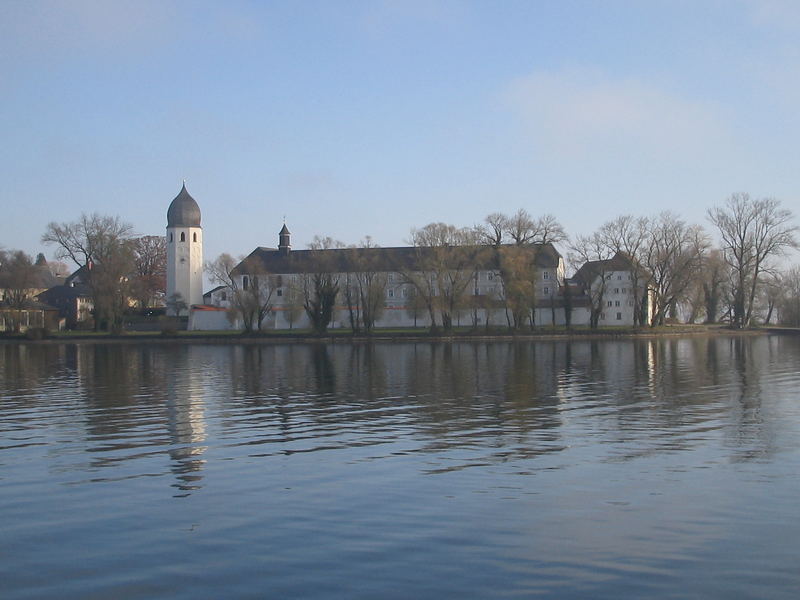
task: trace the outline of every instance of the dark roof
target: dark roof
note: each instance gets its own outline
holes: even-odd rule
[[[437,249],[428,247],[350,248],[318,250],[296,250],[286,253],[270,248],[259,247],[234,268],[232,275],[240,275],[248,273],[248,265],[255,263],[266,273],[283,274],[325,272],[342,273],[368,270],[385,272],[392,271],[410,271],[421,270],[418,266],[427,257],[432,255]],[[536,264],[541,267],[558,267],[560,255],[551,244],[537,245]],[[469,247],[475,250],[486,250],[479,266],[484,269],[499,269],[497,249],[493,247]]]
[[[57,311],[57,308],[45,303],[38,300],[26,299],[22,307],[22,310],[32,310],[53,311]],[[0,303],[0,310],[9,310],[11,306],[7,303]]]
[[[64,286],[70,286],[78,284],[83,284],[88,282],[88,269],[86,265],[80,267],[66,278],[64,282]]]
[[[207,297],[211,298],[211,295],[220,290],[227,289],[227,286],[221,285],[219,285],[211,290],[204,293],[203,296],[204,300]]]
[[[593,261],[589,261],[583,264],[572,278],[586,285],[590,285],[600,273],[610,271],[627,271],[632,269],[634,265],[632,259],[622,252],[618,252],[610,259]]]
[[[285,223],[284,223],[282,228],[279,233],[279,235],[291,234],[287,227]]]
[[[169,207],[167,213],[167,227],[200,227],[201,223],[201,213],[198,204],[187,191],[184,183],[178,195],[174,198]]]
[[[60,300],[69,300],[82,297],[85,298],[91,296],[88,286],[81,284],[76,284],[75,286],[65,285],[61,285],[55,286],[37,295],[37,299],[50,304],[58,302]]]

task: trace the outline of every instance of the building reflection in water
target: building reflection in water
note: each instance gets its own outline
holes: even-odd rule
[[[176,353],[173,373],[166,381],[167,428],[170,440],[169,455],[171,459],[171,469],[177,480],[173,485],[181,492],[176,497],[188,496],[191,492],[202,487],[203,471],[206,461],[202,456],[208,447],[202,444],[207,438],[205,410],[204,387],[201,374],[192,366],[190,358],[193,348],[183,348],[181,352]]]

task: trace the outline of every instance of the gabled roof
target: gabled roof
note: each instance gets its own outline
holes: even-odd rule
[[[203,294],[203,298],[207,298],[206,297],[210,298],[214,293],[219,291],[222,290],[227,289],[227,287],[228,286],[220,285]]]
[[[316,250],[296,250],[286,253],[271,248],[259,247],[234,268],[232,275],[245,275],[254,268],[249,266],[254,264],[266,273],[281,274],[328,272],[335,273],[356,272],[366,270],[384,272],[412,271],[421,270],[420,263],[435,253],[437,248],[425,247],[351,248]],[[536,265],[542,267],[558,267],[560,255],[551,243],[537,246]],[[496,247],[468,247],[477,250],[488,250],[478,266],[482,269],[491,269],[498,270],[499,266]]]
[[[20,310],[32,310],[53,311],[57,311],[58,309],[37,299],[40,297],[38,295],[36,299],[25,299]],[[0,310],[11,310],[11,304],[8,302],[0,302]],[[15,306],[13,310],[17,309]]]
[[[73,286],[69,285],[57,285],[39,294],[36,298],[47,303],[54,303],[59,301],[76,299],[77,298],[90,298],[91,296],[88,286],[81,284],[77,284]]]
[[[573,279],[579,281],[584,285],[590,285],[601,273],[613,271],[631,271],[634,267],[634,261],[627,255],[621,252],[617,252],[612,258],[604,260],[590,261],[584,263],[574,275]]]
[[[88,269],[86,265],[82,266],[65,278],[64,285],[67,286],[80,285],[86,283],[88,280]]]

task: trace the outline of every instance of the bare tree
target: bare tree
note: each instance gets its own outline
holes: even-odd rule
[[[723,300],[726,295],[726,286],[729,280],[729,268],[720,250],[713,249],[708,252],[704,258],[701,269],[696,276],[701,281],[703,296],[703,305],[705,312],[705,323],[713,323],[717,321]]]
[[[781,283],[782,293],[778,302],[779,322],[781,325],[793,327],[800,327],[800,266],[794,266],[786,271],[781,278]]]
[[[783,294],[784,289],[782,278],[782,274],[775,270],[770,270],[765,276],[760,286],[760,299],[763,303],[763,308],[767,310],[763,322],[764,325],[769,325],[776,308]]]
[[[613,255],[611,250],[600,231],[588,236],[577,236],[571,241],[569,260],[573,266],[581,265],[577,272],[576,277],[581,281],[590,301],[590,328],[596,329],[603,314],[605,297],[609,275],[607,265],[608,261]]]
[[[480,241],[480,243],[491,246],[498,247],[503,243],[503,235],[508,227],[508,218],[500,213],[496,212],[488,215],[484,220],[484,224],[477,226],[477,230]]]
[[[696,275],[701,269],[704,257],[709,245],[707,238],[701,227],[688,225],[672,213],[665,212],[651,222],[649,241],[644,252],[645,267],[651,276],[650,281],[653,292],[654,308],[650,326],[663,325],[667,313],[676,309],[677,303],[685,298]]]
[[[12,330],[16,333],[20,332],[23,311],[37,282],[37,268],[30,256],[21,250],[9,251],[0,251],[0,288],[3,292],[3,304],[8,307]]]
[[[722,242],[723,255],[733,274],[732,324],[736,327],[746,327],[751,324],[754,302],[760,279],[769,259],[784,253],[787,249],[797,247],[795,235],[797,227],[791,223],[793,216],[790,210],[781,208],[779,201],[771,198],[753,199],[746,193],[737,193],[728,198],[723,206],[716,206],[708,211],[708,218],[718,229]]]
[[[529,247],[515,246],[502,246],[498,251],[498,260],[502,284],[502,295],[505,305],[508,324],[514,329],[520,329],[527,323],[532,325],[536,299],[535,281],[536,277],[535,252]]]
[[[229,287],[231,302],[230,316],[241,318],[244,331],[248,333],[262,330],[265,319],[273,312],[273,295],[278,286],[276,276],[267,272],[256,257],[241,258],[238,262],[229,254],[223,253],[216,260],[205,263],[205,270],[211,281]]]
[[[132,282],[132,289],[141,309],[145,309],[151,307],[159,296],[163,296],[166,291],[166,267],[167,253],[166,238],[162,236],[143,236],[133,240],[134,264],[134,278]]]
[[[341,249],[344,245],[340,242],[329,237],[316,236],[308,248],[312,251],[311,261],[314,266],[313,272],[304,273],[301,277],[301,286],[304,308],[309,318],[314,332],[318,334],[325,334],[335,314],[336,303],[340,290],[341,275],[337,270],[338,266],[332,254],[326,251],[334,249]]]
[[[535,243],[544,244],[550,243],[556,244],[567,240],[568,237],[561,223],[551,214],[546,214],[535,219],[534,224],[535,233],[534,238]]]
[[[505,219],[505,228],[504,232],[509,236],[515,245],[526,245],[534,242],[537,232],[536,225],[530,214],[525,210],[520,208],[514,215]]]
[[[292,276],[286,289],[282,311],[285,319],[288,323],[291,330],[302,314],[304,309],[303,302],[302,290],[297,284],[295,276]]]
[[[386,293],[388,282],[388,275],[378,256],[369,249],[377,247],[368,235],[358,247],[347,249],[347,261],[348,270],[343,291],[347,302],[351,326],[355,334],[362,328],[368,334],[372,332],[375,322],[380,319],[386,305]]]
[[[133,250],[131,240],[132,227],[118,218],[95,213],[88,216],[83,214],[78,221],[71,223],[49,223],[41,242],[56,245],[56,258],[69,259],[79,268],[85,268],[85,274],[95,308],[95,328],[106,327],[117,334],[123,330],[123,315],[127,308],[130,291],[130,276],[133,270]]]
[[[420,229],[413,229],[411,233],[412,243],[416,249],[416,265],[402,269],[402,274],[406,283],[412,285],[428,309],[432,331],[437,330],[436,319],[437,314],[441,317],[442,327],[447,331],[452,329],[454,317],[466,306],[465,295],[481,262],[485,248],[478,245],[474,230],[459,228],[443,223],[432,223]]]
[[[420,295],[415,286],[408,286],[408,293],[406,305],[406,314],[414,320],[414,327],[417,327],[417,322],[420,315],[425,311],[427,306],[422,296]]]

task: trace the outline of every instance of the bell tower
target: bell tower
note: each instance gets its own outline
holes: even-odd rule
[[[167,250],[167,296],[168,314],[176,315],[188,315],[188,308],[195,304],[202,304],[203,263],[201,213],[197,202],[189,195],[184,183],[179,193],[168,207],[166,232]],[[180,301],[186,304],[186,309],[176,310],[173,302],[178,295]]]

